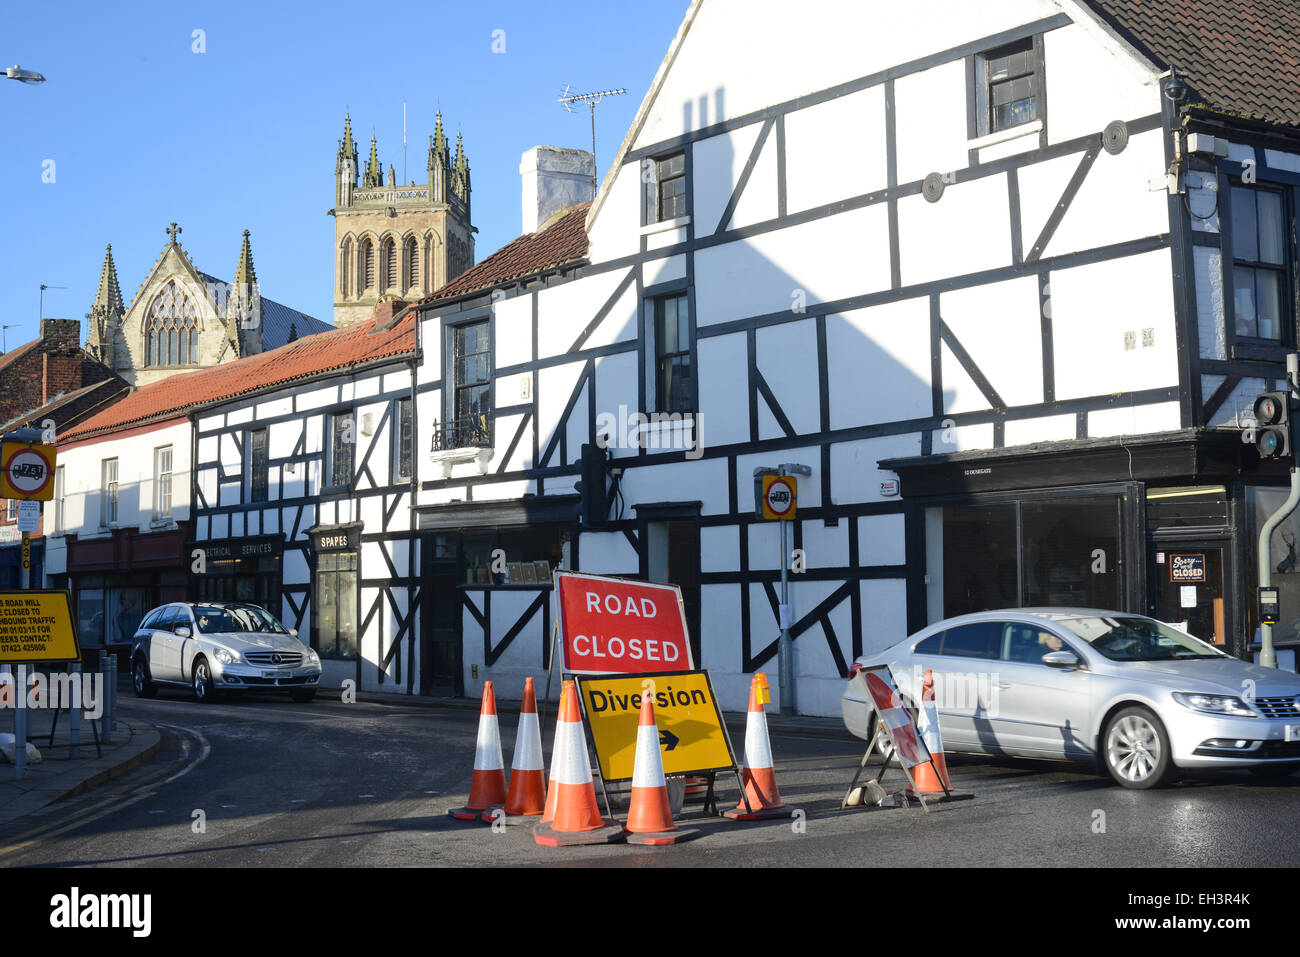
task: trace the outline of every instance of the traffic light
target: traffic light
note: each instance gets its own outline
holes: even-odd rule
[[[609,503],[606,474],[607,451],[600,444],[583,444],[581,451],[581,479],[575,486],[581,497],[581,505],[585,527],[590,529],[605,528],[608,524]]]
[[[1287,391],[1265,393],[1257,397],[1254,404],[1254,412],[1256,423],[1254,442],[1262,459],[1287,459],[1292,457],[1290,416],[1291,410],[1291,397]]]

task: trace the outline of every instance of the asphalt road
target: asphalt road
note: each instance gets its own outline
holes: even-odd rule
[[[445,810],[463,804],[468,794],[478,716],[470,710],[319,700],[305,706],[270,697],[200,705],[180,694],[163,692],[155,701],[121,698],[123,713],[151,720],[166,730],[162,752],[152,763],[83,797],[52,806],[0,834],[0,866],[201,867],[205,868],[599,865],[609,867],[864,867],[888,862],[905,866],[1228,867],[1294,866],[1300,858],[1294,819],[1300,799],[1300,774],[1277,784],[1240,773],[1190,779],[1165,790],[1132,793],[1078,767],[1006,760],[952,758],[954,786],[975,792],[974,799],[933,808],[838,809],[863,748],[847,734],[773,734],[778,783],[791,818],[740,825],[688,809],[679,823],[699,831],[694,841],[660,849],[622,845],[557,849],[537,846],[527,828],[499,829],[454,821]],[[513,750],[514,715],[502,715],[501,728],[507,766]],[[890,770],[885,785],[899,785],[902,772]],[[723,795],[735,803],[735,785],[728,782]]]

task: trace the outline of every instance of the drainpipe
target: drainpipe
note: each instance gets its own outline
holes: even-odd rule
[[[1261,527],[1257,553],[1259,586],[1263,588],[1271,585],[1272,564],[1270,542],[1273,532],[1295,509],[1300,502],[1300,472],[1293,463],[1296,450],[1296,431],[1292,424],[1289,437],[1293,456],[1291,475],[1290,494],[1281,507],[1270,516]],[[1261,623],[1261,638],[1260,665],[1267,667],[1277,667],[1273,639],[1273,625]],[[1287,380],[1289,393],[1293,399],[1300,397],[1300,354],[1291,353],[1287,357]]]

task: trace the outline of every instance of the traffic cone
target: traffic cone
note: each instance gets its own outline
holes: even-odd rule
[[[697,832],[679,830],[673,822],[651,693],[642,694],[629,809],[626,826],[629,833],[627,843],[649,845],[668,845],[694,837]]]
[[[494,808],[484,812],[482,816],[485,821],[494,822],[499,820],[510,826],[533,822],[544,812],[546,797],[546,785],[541,736],[537,712],[533,677],[527,677],[516,738],[509,788],[503,808]]]
[[[770,696],[765,673],[757,673],[752,680],[746,729],[743,785],[748,804],[743,800],[733,809],[724,812],[724,816],[734,820],[745,821],[788,816],[776,784],[766,720],[763,704]]]
[[[620,823],[602,820],[597,804],[575,684],[567,680],[563,686],[561,705],[557,719],[552,757],[552,766],[545,812],[542,821],[533,826],[535,842],[544,846],[563,846],[611,843],[623,840],[625,833]]]
[[[931,756],[933,763],[926,761],[912,768],[911,773],[915,788],[908,788],[909,793],[927,796],[936,795],[942,800],[974,797],[970,792],[957,793],[953,791],[946,764],[935,701],[933,673],[931,669],[925,669],[922,687],[922,704],[917,717],[917,730]]]
[[[486,809],[505,803],[506,797],[506,784],[495,699],[492,682],[485,681],[477,738],[472,784],[467,806],[449,810],[447,814],[460,820],[478,820]]]

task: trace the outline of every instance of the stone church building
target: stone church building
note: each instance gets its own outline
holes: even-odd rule
[[[94,302],[88,316],[86,352],[136,388],[180,372],[188,372],[277,348],[294,339],[331,329],[331,325],[260,295],[248,230],[244,231],[233,282],[222,281],[197,269],[179,241],[182,229],[173,222],[167,230],[169,241],[130,303],[124,304],[110,244],[107,249]]]
[[[362,173],[348,115],[337,155],[335,207],[330,212],[336,219],[334,325],[341,327],[372,318],[376,304],[384,300],[412,301],[426,297],[474,264],[474,228],[471,224],[470,170],[459,132],[456,138],[455,154],[451,153],[439,111],[428,147],[425,184],[398,185],[392,165],[385,174],[374,138]]]

